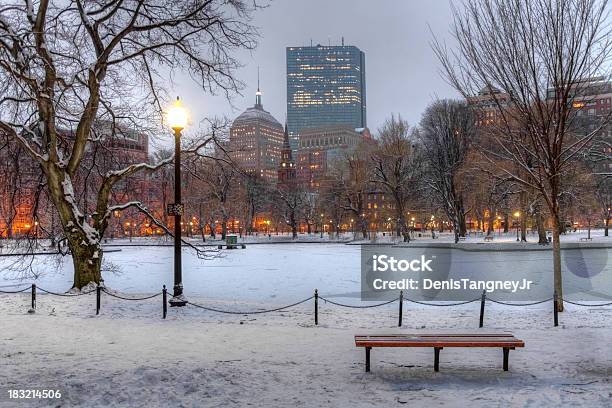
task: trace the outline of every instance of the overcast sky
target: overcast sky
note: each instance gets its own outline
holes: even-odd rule
[[[285,120],[286,106],[286,65],[285,50],[287,46],[310,45],[311,38],[314,43],[339,45],[343,36],[347,45],[355,45],[366,53],[367,119],[369,128],[374,132],[391,113],[400,114],[412,124],[417,124],[425,107],[437,97],[458,97],[457,93],[440,77],[438,69],[439,65],[429,45],[431,38],[428,24],[437,36],[448,41],[451,16],[449,3],[445,1],[417,2],[398,0],[310,0],[306,1],[286,0],[273,0],[268,8],[255,12],[253,24],[260,28],[261,35],[258,48],[253,52],[239,55],[244,67],[238,71],[238,78],[246,83],[246,88],[229,102],[222,96],[212,96],[205,93],[187,79],[179,77],[173,93],[180,94],[192,114],[194,126],[205,116],[226,116],[233,119],[248,107],[254,104],[257,81],[257,67],[259,65],[264,108],[272,113],[282,124]]]

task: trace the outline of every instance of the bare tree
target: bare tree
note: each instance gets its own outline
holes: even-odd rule
[[[339,203],[342,210],[354,219],[357,230],[361,231],[363,239],[366,239],[368,234],[368,220],[366,216],[367,195],[372,185],[371,178],[371,146],[365,143],[361,143],[356,149],[346,153],[342,159],[336,161],[331,164],[330,175],[330,187],[334,193],[340,198]]]
[[[553,251],[554,289],[558,296],[557,309],[563,311],[561,261],[559,236],[562,224],[560,202],[562,179],[578,153],[588,145],[596,132],[575,136],[569,132],[574,115],[574,102],[581,100],[588,79],[601,74],[610,56],[611,40],[607,0],[535,0],[526,2],[505,0],[464,0],[460,9],[455,8],[452,32],[458,44],[458,50],[449,53],[443,44],[434,41],[434,49],[442,64],[444,74],[451,84],[466,97],[474,95],[480,90],[488,89],[496,101],[499,119],[498,130],[490,133],[496,147],[486,153],[492,159],[508,160],[512,165],[499,167],[502,175],[539,192],[545,201],[553,221]],[[498,101],[494,90],[499,90],[509,98],[508,107]]]
[[[91,215],[78,203],[74,180],[83,169],[85,153],[104,137],[96,134],[94,125],[104,120],[112,124],[110,133],[115,134],[115,123],[126,122],[136,126],[151,125],[146,119],[161,123],[163,92],[163,77],[157,72],[161,67],[172,72],[184,67],[203,88],[211,92],[220,89],[228,94],[239,89],[240,83],[235,80],[234,69],[239,65],[231,53],[238,48],[254,49],[256,31],[248,22],[255,4],[245,0],[172,1],[116,0],[106,2],[77,0],[61,1],[42,0],[38,2],[4,1],[0,9],[0,129],[20,144],[43,169],[50,198],[57,209],[62,226],[72,252],[74,267],[74,286],[79,288],[92,281],[99,282],[102,255],[100,241],[114,209],[124,209],[133,205],[129,203],[111,204],[112,189],[121,180],[142,171],[153,171],[171,162],[167,159],[157,164],[137,163],[122,169],[106,172],[98,185],[90,186],[97,194]]]
[[[303,218],[304,207],[308,197],[308,193],[299,186],[294,184],[278,187],[275,193],[275,199],[273,205],[274,211],[285,224],[290,227],[293,239],[297,239],[298,228],[300,220]]]
[[[243,218],[246,230],[246,233],[252,235],[253,227],[257,214],[262,213],[265,209],[269,207],[270,193],[271,188],[261,177],[254,175],[244,175],[242,178],[242,186],[243,192],[241,201],[244,205],[246,210]]]
[[[397,237],[402,236],[405,243],[410,241],[407,219],[407,206],[411,197],[414,201],[415,196],[419,195],[419,180],[422,170],[420,153],[417,145],[411,138],[411,129],[408,123],[400,117],[391,116],[379,130],[379,143],[371,156],[374,167],[372,173],[372,181],[382,187],[385,192],[392,198],[394,206],[394,214]]]
[[[237,193],[237,187],[238,173],[230,162],[225,152],[219,151],[215,157],[202,160],[197,172],[191,174],[206,185],[209,194],[214,198],[214,204],[217,208],[220,219],[222,239],[226,239],[228,222],[231,217],[231,212],[232,197]]]
[[[420,124],[420,137],[427,162],[426,177],[426,184],[433,193],[433,198],[444,210],[454,229],[456,243],[460,237],[466,237],[466,221],[465,194],[462,187],[459,174],[465,163],[470,145],[475,135],[474,119],[471,110],[465,102],[442,100],[433,103],[429,106],[424,114]]]

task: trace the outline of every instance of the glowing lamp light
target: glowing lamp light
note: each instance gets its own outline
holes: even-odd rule
[[[183,130],[187,126],[188,118],[188,113],[178,96],[173,105],[168,109],[167,118],[168,124],[173,130],[177,131]]]
[[[519,216],[520,218],[520,212],[518,211],[514,213],[514,216],[518,218]]]

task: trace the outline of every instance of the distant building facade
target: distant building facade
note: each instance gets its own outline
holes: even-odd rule
[[[477,95],[466,98],[468,103],[474,109],[476,125],[480,127],[489,126],[499,124],[500,116],[500,106],[503,110],[508,107],[510,102],[510,96],[507,94],[495,88],[483,88]]]
[[[298,148],[298,135],[304,129],[332,125],[345,125],[355,128],[363,128],[367,127],[366,112],[366,95],[365,54],[355,46],[327,46],[318,45],[307,47],[290,47],[286,48],[287,68],[287,114],[290,143],[294,153]]]
[[[0,163],[8,165],[0,173],[0,238],[27,236],[45,238],[60,228],[59,219],[47,193],[46,187],[41,188],[40,181],[44,179],[41,167],[14,141],[6,140],[6,148],[0,150]],[[88,144],[81,167],[73,177],[72,182],[79,198],[78,204],[85,214],[90,215],[95,209],[98,191],[89,185],[98,186],[99,178],[98,173],[103,174],[109,171],[117,170],[136,163],[147,163],[149,159],[149,142],[148,135],[120,125],[115,126],[113,131],[110,123],[103,122],[94,124],[93,131],[100,140],[96,145]],[[116,182],[113,188],[113,202],[126,202],[145,197],[149,191],[149,177],[145,172],[140,172]],[[125,221],[130,230],[140,229],[143,222],[136,223],[135,210],[127,210],[121,212],[117,211],[109,221],[108,235],[128,234],[124,231]],[[73,130],[59,128],[58,132],[63,139],[69,142],[74,139]]]
[[[587,158],[587,163],[592,169],[594,173],[603,175],[612,173],[612,147],[612,123],[609,119],[612,109],[612,81],[603,77],[587,78],[577,83],[575,87],[572,106],[576,115],[572,121],[572,129],[576,134],[585,136],[596,131],[594,139],[596,144],[595,151]],[[549,99],[554,98],[555,92],[551,89],[548,93]]]
[[[297,178],[300,183],[313,189],[320,187],[329,169],[330,164],[336,159],[340,160],[346,153],[355,148],[364,140],[372,140],[371,136],[367,128],[359,128],[355,129],[349,126],[343,125],[332,125],[316,128],[303,129],[300,133],[298,140],[298,150],[296,158],[297,174]]]
[[[269,182],[275,183],[277,179],[277,169],[280,162],[284,136],[283,126],[268,112],[263,109],[261,93],[258,87],[255,105],[248,109],[235,119],[230,129],[230,140],[229,145],[231,158],[242,170],[249,174],[256,175]]]

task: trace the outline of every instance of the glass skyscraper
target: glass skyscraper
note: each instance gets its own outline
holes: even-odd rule
[[[365,54],[355,46],[317,46],[291,47],[286,48],[287,64],[287,116],[291,147],[296,151],[298,147],[298,135],[301,129],[322,127],[330,125],[348,125],[354,128],[363,128],[367,126],[366,115]]]

